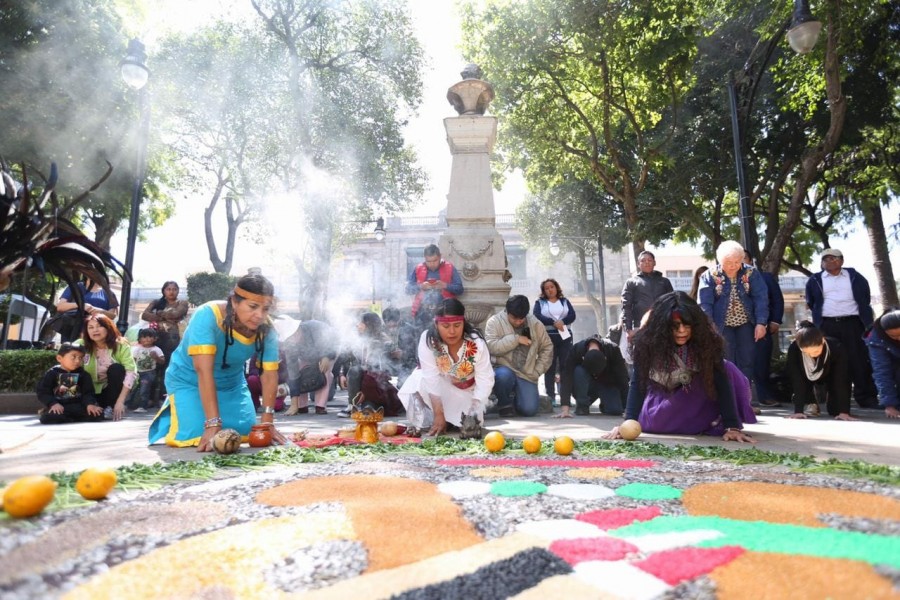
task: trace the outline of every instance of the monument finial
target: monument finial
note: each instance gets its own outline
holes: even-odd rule
[[[491,83],[481,80],[482,74],[481,68],[472,62],[465,66],[461,73],[463,80],[450,87],[447,94],[448,100],[459,115],[484,115],[488,106],[495,96]]]

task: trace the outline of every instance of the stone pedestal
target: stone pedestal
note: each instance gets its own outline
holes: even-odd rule
[[[465,291],[460,300],[465,304],[469,320],[480,327],[491,316],[504,308],[510,292],[509,277],[504,241],[495,227],[495,212],[490,167],[490,155],[497,135],[497,119],[477,112],[467,105],[480,99],[477,109],[483,110],[487,105],[485,98],[494,98],[489,83],[475,79],[467,79],[450,88],[447,98],[456,98],[458,102],[451,101],[460,113],[457,117],[446,118],[444,122],[452,158],[452,167],[446,215],[447,228],[438,241],[442,255],[456,266],[463,280]]]

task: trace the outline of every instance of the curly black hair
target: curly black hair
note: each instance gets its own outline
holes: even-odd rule
[[[714,370],[724,370],[724,340],[715,329],[712,322],[693,299],[686,292],[674,291],[661,296],[654,302],[646,323],[634,335],[632,353],[635,371],[634,376],[638,378],[640,388],[646,391],[651,369],[671,370],[675,364],[674,358],[677,349],[672,328],[673,313],[677,313],[682,323],[691,326],[691,337],[688,343],[694,364],[699,370],[699,376],[710,398],[715,399]]]

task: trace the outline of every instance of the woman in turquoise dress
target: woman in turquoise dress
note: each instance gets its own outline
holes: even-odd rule
[[[278,340],[272,329],[269,314],[273,304],[273,285],[261,275],[248,275],[240,278],[228,300],[210,302],[199,307],[190,320],[181,343],[173,353],[166,375],[167,399],[151,425],[149,435],[150,445],[163,439],[168,446],[181,447],[198,446],[199,452],[212,451],[212,439],[223,427],[237,430],[245,440],[256,421],[256,413],[244,375],[244,363],[255,353],[260,357],[262,390],[262,423],[273,423],[275,398],[278,382]],[[272,425],[273,440],[285,444],[285,438]]]

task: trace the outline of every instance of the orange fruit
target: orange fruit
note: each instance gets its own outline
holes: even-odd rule
[[[504,436],[499,432],[494,431],[485,436],[484,441],[485,448],[490,452],[494,453],[502,451],[506,442]]]
[[[619,434],[626,440],[634,440],[643,432],[639,422],[635,420],[625,420],[619,427]]]
[[[529,454],[533,454],[538,453],[541,449],[542,441],[536,436],[532,435],[527,437],[522,441],[523,449]]]
[[[58,484],[46,476],[26,476],[13,481],[3,492],[3,508],[11,516],[17,518],[31,517],[38,514],[52,501]]]
[[[101,469],[89,468],[82,472],[76,482],[75,487],[79,494],[86,499],[93,500],[99,500],[105,498],[117,483],[117,476],[114,470],[110,469]]]
[[[565,436],[561,436],[556,438],[554,442],[554,449],[557,454],[562,455],[569,455],[573,452],[574,448],[574,442],[571,437]]]

